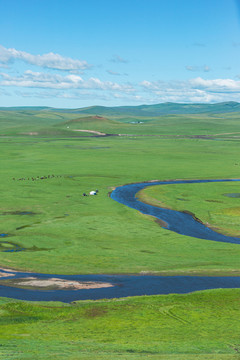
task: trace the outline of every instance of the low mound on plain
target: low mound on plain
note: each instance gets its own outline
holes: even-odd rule
[[[128,124],[123,124],[117,121],[96,115],[94,116],[85,116],[74,119],[72,119],[63,123],[57,125],[58,128],[61,127],[61,129],[66,129],[72,131],[85,131],[85,133],[88,129],[90,133],[94,131],[97,135],[100,131],[99,135],[112,134],[118,133],[122,130],[125,131],[131,126]]]

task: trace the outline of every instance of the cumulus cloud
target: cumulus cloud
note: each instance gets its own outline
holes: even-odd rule
[[[231,92],[235,92],[239,93],[240,91],[240,81],[238,81],[231,79],[220,79],[206,80],[200,77],[199,77],[189,81],[190,86],[194,88],[198,88],[213,92],[227,92],[227,93]]]
[[[15,86],[20,87],[41,88],[58,89],[62,90],[67,89],[91,89],[117,91],[122,91],[128,93],[134,91],[134,89],[131,84],[119,84],[115,82],[105,81],[101,81],[100,79],[92,77],[87,80],[83,80],[83,78],[78,75],[71,74],[65,76],[57,74],[53,74],[37,72],[34,72],[30,70],[26,70],[23,75],[17,76],[12,76],[6,73],[1,73],[0,86]]]
[[[189,80],[181,81],[153,81],[145,80],[134,85],[128,82],[106,81],[100,79],[96,77],[92,77],[85,79],[78,74],[70,72],[66,74],[58,72],[39,72],[28,70],[21,74],[13,74],[3,70],[0,74],[0,94],[4,93],[6,89],[18,91],[18,95],[24,97],[54,98],[55,97],[66,99],[75,99],[79,98],[86,99],[100,99],[106,101],[113,99],[123,103],[147,103],[170,102],[181,102],[190,103],[194,102],[198,103],[203,102],[208,103],[226,101],[239,101],[240,91],[240,79],[205,79],[202,77],[196,77]],[[15,90],[10,89],[15,87]]]
[[[152,82],[145,80],[140,84],[145,92],[148,92],[154,101],[155,102],[163,102],[167,101],[174,102],[185,102],[189,103],[194,102],[203,102],[207,103],[212,102],[231,101],[239,101],[240,89],[240,82],[232,79],[216,79],[208,80],[198,77],[187,81],[176,81],[168,82],[158,81]]]
[[[179,81],[165,82],[159,81],[153,82],[145,81],[141,82],[141,86],[146,89],[152,91],[158,91],[163,89],[186,89],[184,88],[193,89],[198,89],[219,92],[240,92],[240,81],[235,80],[231,79],[217,79],[207,80],[200,77],[196,77],[198,78],[191,79],[187,81]]]
[[[68,57],[64,57],[56,53],[51,52],[46,54],[40,55],[35,55],[22,51],[11,48],[8,49],[0,45],[0,63],[5,66],[9,63],[15,60],[21,60],[29,64],[35,65],[40,67],[59,70],[72,71],[83,70],[87,69],[91,67],[86,61],[82,61],[77,59],[73,59]]]

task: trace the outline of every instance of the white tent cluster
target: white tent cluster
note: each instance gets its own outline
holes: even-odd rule
[[[98,191],[97,189],[95,190],[93,190],[89,192],[89,195],[97,195]],[[83,193],[83,196],[89,196],[85,193]]]

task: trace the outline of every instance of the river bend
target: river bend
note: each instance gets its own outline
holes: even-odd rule
[[[143,203],[137,199],[137,193],[141,190],[149,186],[175,184],[211,183],[214,182],[229,182],[240,181],[240,179],[226,179],[224,180],[181,180],[159,181],[131,184],[118,187],[111,193],[111,198],[120,203],[137,210],[144,214],[153,216],[165,222],[167,225],[166,229],[173,231],[180,234],[197,238],[216,241],[225,242],[236,244],[240,244],[240,238],[234,237],[226,236],[211,229],[200,222],[194,219],[192,215],[178,211],[158,207]]]
[[[3,279],[12,278],[10,273],[15,275],[15,278],[27,278],[30,276],[39,279],[47,279],[54,278],[86,282],[89,281],[106,282],[111,283],[114,287],[92,289],[70,290],[44,290],[24,289],[8,286],[0,285],[0,296],[31,301],[60,301],[69,303],[78,300],[94,300],[106,298],[118,298],[130,296],[151,295],[169,294],[172,293],[182,294],[202,290],[221,288],[240,288],[240,277],[220,277],[198,276],[172,276],[132,275],[60,275],[18,272],[1,270],[4,274]],[[213,231],[196,220],[190,215],[172,210],[155,207],[141,202],[137,199],[136,195],[139,191],[148,186],[159,185],[189,183],[199,183],[231,181],[240,181],[240,179],[227,179],[225,180],[176,180],[131,184],[118,187],[110,194],[112,199],[146,214],[154,216],[164,221],[167,225],[167,229],[180,234],[202,239],[224,242],[235,244],[240,244],[240,239],[235,237],[229,237]]]

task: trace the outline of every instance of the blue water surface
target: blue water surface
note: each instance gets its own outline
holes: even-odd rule
[[[220,182],[227,182],[240,181],[240,179],[226,179],[224,180],[176,180],[140,183],[134,184],[130,184],[118,187],[111,193],[111,198],[116,201],[129,207],[136,209],[144,214],[151,215],[165,222],[167,225],[166,229],[176,232],[176,233],[193,237],[203,239],[236,244],[240,244],[240,238],[227,236],[214,231],[195,219],[189,214],[177,211],[158,207],[143,203],[137,199],[136,194],[141,190],[147,187],[158,185],[181,184],[203,183]]]
[[[163,276],[141,275],[57,275],[20,272],[16,274],[16,278],[20,278],[35,277],[39,279],[58,278],[69,280],[84,281],[94,281],[107,282],[113,284],[113,287],[92,289],[70,290],[33,290],[23,289],[6,286],[0,286],[0,296],[31,301],[59,301],[68,303],[79,300],[92,300],[118,298],[133,296],[169,294],[182,294],[202,290],[222,288],[240,288],[240,277],[217,277],[195,276]],[[7,279],[8,274],[5,271]]]

